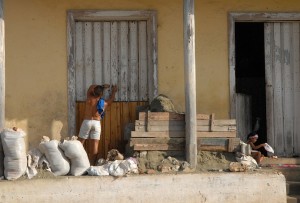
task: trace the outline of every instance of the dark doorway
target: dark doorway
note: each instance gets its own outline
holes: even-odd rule
[[[235,72],[236,76],[236,93],[241,93],[246,94],[251,96],[252,104],[251,103],[252,109],[252,124],[253,122],[252,130],[254,130],[258,117],[259,119],[259,123],[258,136],[259,134],[258,144],[267,142],[266,121],[266,103],[265,80],[265,65],[264,42],[264,23],[240,22],[235,22],[235,40],[236,60],[236,68]],[[264,151],[262,152],[265,154],[267,153]]]

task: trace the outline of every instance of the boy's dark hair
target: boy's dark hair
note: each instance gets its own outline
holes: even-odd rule
[[[249,133],[247,137],[247,139],[248,139],[253,136],[257,134],[257,132],[256,131],[252,131],[254,132]]]
[[[103,95],[104,87],[102,85],[98,85],[93,89],[92,96],[98,97]]]

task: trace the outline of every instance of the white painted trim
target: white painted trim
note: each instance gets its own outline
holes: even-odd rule
[[[3,5],[3,0],[0,0],[0,131],[4,128],[5,124],[5,29],[4,24]]]
[[[151,101],[158,93],[157,66],[157,15],[156,11],[151,10],[131,11],[114,10],[110,11],[106,10],[69,10],[67,13],[67,29],[68,63],[68,133],[70,136],[75,135],[76,131],[76,103],[75,80],[75,22],[80,21],[100,21],[127,20],[146,20],[150,29],[148,29],[148,36],[151,36],[149,45],[151,52],[148,57],[150,57],[148,66],[154,68],[149,68],[149,75],[154,78],[149,77],[149,100]]]
[[[236,118],[236,96],[235,87],[236,83],[235,78],[235,65],[236,67],[235,60],[235,22],[268,22],[291,21],[300,21],[300,13],[272,13],[256,12],[250,13],[230,12],[228,17],[229,29],[229,65],[230,71],[229,69],[230,76],[229,74],[230,82],[230,115],[229,115],[232,119]]]

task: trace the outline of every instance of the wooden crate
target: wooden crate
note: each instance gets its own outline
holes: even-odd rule
[[[138,151],[151,151],[155,150],[162,151],[180,151],[185,149],[185,138],[170,138],[164,137],[166,138],[137,138],[131,139],[130,145],[133,147],[133,150]],[[223,151],[232,152],[236,150],[239,145],[240,139],[238,138],[197,138],[197,147],[199,150],[210,151]]]
[[[185,115],[181,114],[165,112],[140,112],[138,120],[135,121],[135,130],[131,132],[130,146],[136,151],[146,151],[150,150],[169,151],[183,151],[185,148]],[[197,114],[197,146],[199,150],[216,151],[226,151],[233,152],[239,145],[240,139],[236,137],[236,120],[214,120],[214,114],[209,115],[203,114]]]

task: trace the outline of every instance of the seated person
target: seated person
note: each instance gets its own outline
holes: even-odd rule
[[[256,149],[259,149],[265,146],[265,143],[257,145],[254,145],[254,143],[256,143],[258,139],[258,136],[256,132],[251,132],[247,137],[247,144],[251,144],[250,145],[252,149],[251,154],[251,156],[256,160],[257,164],[261,164],[260,163],[263,159],[264,157],[261,152]]]

